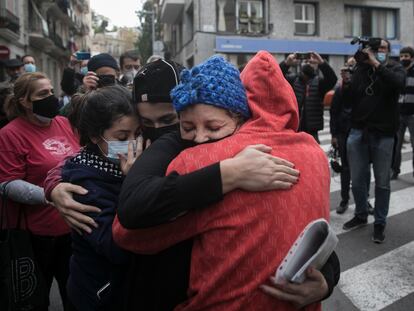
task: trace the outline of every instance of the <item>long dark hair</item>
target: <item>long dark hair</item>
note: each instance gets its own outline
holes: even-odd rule
[[[80,139],[80,145],[83,146],[93,145],[91,138],[96,138],[102,136],[103,132],[111,127],[116,120],[124,116],[128,116],[136,114],[136,110],[132,102],[131,92],[124,87],[116,85],[104,87],[88,92],[80,98],[79,105],[79,120],[76,126]]]

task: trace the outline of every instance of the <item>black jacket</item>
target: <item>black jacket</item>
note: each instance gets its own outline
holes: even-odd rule
[[[83,75],[79,73],[75,72],[75,70],[70,68],[65,68],[63,72],[61,83],[61,88],[65,93],[67,95],[71,96],[77,92],[79,88],[83,83]]]
[[[295,93],[298,105],[300,121],[299,129],[306,132],[313,132],[322,130],[324,125],[323,114],[323,99],[326,93],[334,87],[337,81],[336,74],[326,61],[319,66],[319,70],[323,74],[323,78],[317,75],[306,83],[302,78],[300,74],[289,74],[289,68],[284,61],[280,65],[280,66],[285,77],[292,86]]]
[[[360,129],[378,133],[387,136],[394,136],[399,127],[399,108],[398,99],[400,92],[404,89],[406,75],[403,66],[396,62],[391,60],[385,64],[381,64],[375,71],[370,65],[364,64],[357,65],[351,79],[350,88],[344,94],[345,102],[350,104],[352,108],[352,128]]]
[[[123,179],[119,167],[96,153],[89,151],[82,151],[77,155],[67,161],[62,169],[62,181],[79,185],[88,190],[87,195],[74,195],[74,199],[80,203],[95,206],[101,209],[100,213],[88,214],[95,220],[99,227],[93,229],[91,234],[86,233],[82,235],[72,232],[72,246],[73,254],[70,261],[70,275],[67,286],[68,298],[78,311],[101,310],[116,310],[123,302],[126,273],[131,257],[129,253],[119,248],[114,242],[112,236],[112,224],[116,213],[117,203]]]
[[[403,115],[410,115],[414,114],[414,64],[412,63],[408,70],[406,72],[406,77],[405,86],[403,90],[400,95],[399,101],[400,105],[400,113]]]
[[[330,130],[332,137],[336,137],[339,135],[347,135],[351,127],[351,110],[350,105],[345,105],[343,94],[343,90],[349,87],[349,84],[344,84],[342,83],[336,87],[332,102],[330,109]]]

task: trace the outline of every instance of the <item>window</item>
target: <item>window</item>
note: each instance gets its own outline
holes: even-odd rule
[[[295,16],[294,20],[295,28],[295,35],[316,35],[316,5],[312,3],[294,3],[295,11]]]
[[[240,0],[238,3],[237,18],[238,16],[238,25],[237,29],[239,33],[261,33],[264,31],[264,27],[263,2],[261,1],[249,1]]]
[[[351,37],[360,36],[379,37],[387,39],[393,39],[397,38],[397,10],[391,9],[382,9],[367,7],[354,7],[346,6],[345,9],[346,22],[345,35]]]
[[[264,32],[264,0],[217,0],[217,29],[219,32],[246,33],[251,33],[256,34]]]

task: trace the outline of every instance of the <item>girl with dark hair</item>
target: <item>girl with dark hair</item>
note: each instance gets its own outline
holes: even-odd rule
[[[27,220],[26,229],[32,233],[32,243],[35,256],[45,280],[48,289],[50,289],[53,278],[57,280],[64,307],[66,303],[66,284],[69,272],[68,266],[71,253],[70,229],[54,207],[46,200],[44,192],[44,183],[48,171],[54,167],[66,157],[78,151],[79,147],[77,138],[74,134],[66,118],[58,116],[59,102],[53,93],[53,88],[48,77],[41,73],[24,73],[15,82],[12,95],[6,105],[5,110],[10,122],[0,130],[0,184],[8,182],[4,189],[8,194],[9,203],[8,207],[9,223],[14,227],[17,222],[19,211],[23,212]],[[45,297],[45,302],[40,310],[48,310],[48,297]]]
[[[118,86],[109,86],[87,93],[81,98],[82,104],[82,111],[77,128],[80,137],[81,151],[66,162],[62,170],[62,180],[82,187],[89,192],[84,195],[75,195],[75,199],[80,203],[97,206],[102,211],[89,214],[98,226],[89,234],[81,234],[77,232],[72,232],[72,243],[73,253],[70,263],[70,275],[67,287],[69,300],[73,305],[73,310],[114,310],[119,308],[122,303],[121,296],[129,255],[114,244],[112,237],[111,228],[116,211],[118,197],[124,177],[136,159],[142,152],[142,148],[135,152],[134,147],[139,128],[137,115],[132,103],[130,92],[125,88]],[[138,138],[138,145],[142,147],[142,138]]]

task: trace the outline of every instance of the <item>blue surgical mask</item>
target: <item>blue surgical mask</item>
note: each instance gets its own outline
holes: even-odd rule
[[[112,162],[119,164],[119,158],[118,154],[122,154],[123,155],[128,156],[128,146],[130,141],[128,141],[106,140],[103,136],[102,138],[107,144],[108,145],[106,157]]]
[[[25,72],[30,72],[28,73],[36,72],[36,66],[30,63],[28,63],[24,65],[24,68]]]
[[[88,67],[86,66],[84,66],[80,68],[80,73],[85,76],[88,72]]]
[[[385,62],[387,58],[387,54],[383,52],[377,52],[376,55],[377,60],[381,63],[384,63]]]

